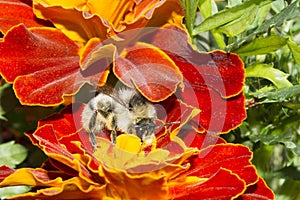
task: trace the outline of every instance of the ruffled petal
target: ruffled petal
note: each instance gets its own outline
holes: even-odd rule
[[[1,182],[7,177],[15,172],[16,170],[8,166],[2,165],[4,166],[0,166],[0,182]]]
[[[162,50],[174,61],[183,75],[184,87],[183,92],[179,91],[175,94],[188,104],[201,110],[200,117],[194,120],[193,126],[197,128],[199,132],[209,131],[226,133],[240,125],[246,117],[244,101],[244,96],[242,92],[245,78],[245,71],[242,60],[237,55],[220,51],[215,51],[207,53],[202,53],[192,48],[188,41],[188,34],[183,30],[174,26],[166,25],[166,26],[148,33],[143,36],[142,41],[150,43]]]
[[[238,95],[243,89],[245,75],[245,71],[242,60],[235,54],[225,52],[218,50],[207,53],[203,53],[193,49],[189,43],[188,34],[183,30],[175,26],[167,25],[144,36],[144,40],[156,46],[167,53],[176,64],[182,72],[185,79],[185,86],[196,88],[199,86],[208,86],[218,92],[223,97],[227,98]]]
[[[151,45],[143,43],[136,43],[134,46],[126,48],[124,52],[116,59],[114,68],[114,72],[117,77],[125,84],[132,87],[133,83],[139,91],[149,100],[155,102],[161,101],[167,98],[173,94],[176,90],[178,85],[182,84],[182,76],[179,70],[172,60],[161,50]]]
[[[64,96],[72,95],[77,92],[82,85],[87,82],[96,84],[105,82],[108,74],[106,70],[91,68],[87,71],[83,72],[80,70],[78,53],[79,47],[76,43],[70,40],[59,31],[55,29],[45,28],[33,28],[29,30],[23,25],[19,25],[7,33],[3,42],[0,42],[0,72],[7,81],[14,84],[14,89],[17,96],[22,104],[31,105],[56,105],[62,103]]]
[[[199,178],[183,177],[178,179],[171,182],[170,193],[170,199],[179,200],[183,200],[187,199],[192,200],[197,200],[200,198],[204,200],[214,199],[223,200],[232,199],[238,196],[244,192],[246,188],[244,181],[240,179],[237,175],[228,170],[224,169],[220,169],[214,174],[209,178],[207,180]]]
[[[74,3],[69,1],[65,2],[59,1],[34,1],[34,12],[37,17],[42,19],[51,21],[57,29],[61,30],[64,34],[74,41],[85,42],[94,37],[102,38],[103,40],[114,34],[112,29],[108,23],[104,19],[97,15],[93,15],[83,10],[86,6],[81,2]]]
[[[251,164],[250,160],[252,159],[252,152],[247,147],[240,145],[231,144],[227,143],[228,144],[221,144],[213,145],[201,150],[198,156],[191,160],[191,167],[188,172],[184,174],[190,176],[195,176],[203,178],[207,178],[218,171],[221,168],[225,168],[232,171],[233,173],[237,174],[240,178],[244,180],[247,185],[254,184],[258,179],[258,177],[255,166]]]
[[[31,5],[27,4],[20,0],[6,0],[0,2],[0,31],[5,34],[10,29],[14,26],[23,23],[25,26],[30,27],[38,27],[46,25],[46,23],[40,20],[40,21],[36,19],[32,10]]]
[[[217,134],[205,132],[203,133],[198,133],[193,130],[189,130],[181,129],[177,136],[183,140],[186,146],[190,147],[194,147],[199,149],[203,149],[209,146],[219,144],[223,144],[227,143],[224,139],[218,136]]]
[[[243,92],[234,97],[227,99],[221,98],[219,94],[214,90],[208,87],[203,87],[191,88],[185,87],[185,90],[181,93],[183,101],[191,105],[197,107],[201,110],[200,116],[192,120],[196,123],[191,124],[200,132],[207,131],[218,133],[226,133],[242,124],[243,120],[245,120],[247,116],[245,106],[245,98]]]
[[[237,200],[274,200],[275,198],[275,196],[272,190],[266,185],[265,181],[261,178],[259,178],[258,182],[253,185],[248,186],[247,190],[242,195],[237,198]]]

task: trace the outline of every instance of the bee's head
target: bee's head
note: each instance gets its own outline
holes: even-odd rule
[[[133,134],[138,136],[143,141],[144,141],[146,137],[151,136],[151,137],[154,136],[155,132],[155,122],[153,118],[142,118],[141,120],[129,127],[130,134]]]
[[[125,103],[128,111],[128,117],[130,120],[130,124],[127,128],[127,133],[136,135],[143,140],[148,136],[154,136],[155,128],[156,111],[154,106],[145,98],[139,94],[134,90],[123,90],[123,91],[119,93]]]
[[[155,127],[156,111],[153,105],[150,103],[143,97],[139,95],[134,95],[130,100],[128,105],[128,109],[130,114],[132,118],[132,126],[129,128],[131,132],[131,134],[135,134],[143,140],[148,136],[153,135],[154,135]]]
[[[134,124],[138,123],[144,118],[156,118],[156,111],[154,106],[145,98],[141,95],[135,90],[131,89],[123,89],[119,91],[119,95],[120,97],[123,101],[127,109],[131,119]]]

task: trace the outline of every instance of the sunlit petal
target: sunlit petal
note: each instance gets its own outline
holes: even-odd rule
[[[119,79],[127,85],[131,86],[134,84],[137,88],[145,97],[154,102],[161,101],[172,95],[175,91],[178,85],[180,85],[182,81],[182,76],[176,65],[173,62],[166,54],[159,49],[151,45],[143,43],[138,43],[130,48],[126,48],[125,52],[117,59],[114,68],[114,72]]]

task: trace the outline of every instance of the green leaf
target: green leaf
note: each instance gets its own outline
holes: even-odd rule
[[[212,15],[213,13],[213,6],[215,6],[216,8],[215,2],[211,0],[199,0],[198,7],[202,15],[205,19]],[[210,31],[212,32],[211,33],[219,47],[219,48],[224,49],[226,46],[226,44],[225,44],[222,32],[218,31],[215,29]]]
[[[264,176],[265,174],[268,170],[270,163],[270,161],[272,157],[274,146],[265,145],[261,144],[261,147],[254,152],[253,162],[255,165],[257,169],[259,174]]]
[[[267,99],[263,101],[263,103],[282,102],[286,101],[291,98],[293,97],[300,96],[300,85],[296,85],[291,87],[286,88],[282,88],[274,90],[267,92],[259,92],[251,93],[249,94],[259,99],[265,98]]]
[[[10,86],[10,84],[5,84],[1,86],[0,89],[0,119],[3,120],[7,121],[7,118],[5,117],[6,111],[3,104],[1,100],[2,98],[5,94],[6,88],[7,90]]]
[[[241,0],[229,0],[228,2],[230,7],[231,7],[241,4]]]
[[[269,14],[270,14],[270,9],[272,4],[268,4],[266,5],[265,5],[260,8],[258,13],[256,14],[258,15],[255,22],[253,27],[256,27],[261,26],[261,25]]]
[[[236,53],[240,55],[241,56],[248,56],[255,55],[266,54],[277,50],[287,44],[288,38],[284,38],[279,36],[273,35],[263,38],[257,38],[248,44],[234,51]]]
[[[283,0],[277,0],[273,2],[272,5],[272,9],[277,13],[278,13],[285,8],[285,3],[287,3]]]
[[[211,0],[199,0],[198,5],[198,7],[202,15],[205,19],[212,15],[212,4]]]
[[[244,3],[231,8],[225,9],[209,17],[200,24],[196,26],[192,33],[194,35],[196,35],[202,32],[203,32],[214,29],[221,26],[238,19],[243,16],[245,16],[245,13],[248,13],[256,7],[260,7],[272,2],[271,0],[251,0]]]
[[[246,9],[244,14],[239,18],[232,21],[216,29],[221,32],[222,32],[228,36],[229,37],[233,37],[243,32],[248,29],[255,19],[256,16],[259,8],[258,6],[255,6],[252,10]]]
[[[186,25],[189,32],[191,35],[194,26],[196,14],[196,12],[198,4],[198,0],[180,0],[181,3],[184,9],[186,22]]]
[[[270,81],[278,88],[291,87],[292,85],[287,79],[287,78],[289,75],[277,69],[273,68],[273,65],[271,64],[256,64],[246,68],[246,77],[257,77],[264,78]]]
[[[296,46],[298,45],[294,42],[290,40],[287,41],[288,46],[290,49],[293,55],[293,57],[296,63],[300,66],[300,46]]]
[[[211,32],[219,47],[219,48],[223,49],[227,46],[226,45],[224,41],[224,38],[222,32],[220,32],[215,29],[213,30],[211,30]]]
[[[299,6],[298,8],[299,1],[295,1],[295,2],[289,5],[279,13],[275,15],[269,19],[264,21],[258,28],[252,31],[252,33],[245,37],[244,37],[228,46],[227,47],[227,51],[232,51],[238,48],[243,44],[252,40],[259,34],[266,33],[271,27],[278,26],[284,23],[284,21],[295,18],[299,17],[300,13]]]
[[[7,199],[5,198],[10,197],[15,195],[22,194],[29,191],[32,188],[28,186],[12,186],[8,187],[0,188],[0,195],[1,199]]]
[[[0,166],[2,165],[6,165],[15,168],[16,166],[17,165],[21,163],[25,160],[27,156],[27,152],[26,148],[19,144],[15,144],[15,142],[13,141],[9,141],[11,142],[4,143],[0,145],[0,158],[1,156],[0,162]]]
[[[300,198],[300,192],[299,194],[300,188],[300,181],[295,181],[287,179],[286,179],[282,185],[280,189],[276,195],[276,199],[279,200],[296,200]]]

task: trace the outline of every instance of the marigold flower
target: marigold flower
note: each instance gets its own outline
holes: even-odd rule
[[[135,20],[119,22],[125,26],[119,30],[114,16],[108,17],[97,6],[101,5],[92,2],[84,3],[80,1],[60,3],[56,1],[33,1],[33,10],[30,10],[28,5],[18,0],[1,2],[3,10],[8,5],[14,5],[7,10],[3,11],[3,18],[9,17],[8,22],[3,27],[4,37],[0,44],[0,72],[6,81],[13,84],[16,95],[22,104],[48,106],[61,104],[67,98],[75,94],[86,83],[100,86],[106,84],[109,72],[113,71],[115,76],[124,84],[130,87],[134,87],[149,100],[153,102],[159,102],[166,100],[165,105],[169,104],[167,98],[173,95],[179,96],[185,102],[192,106],[201,110],[199,117],[193,119],[193,126],[200,132],[207,130],[215,132],[228,132],[238,126],[246,117],[242,90],[245,76],[242,62],[238,56],[220,51],[201,53],[193,49],[189,43],[187,35],[178,19],[183,17],[178,1],[148,1],[136,3],[127,11],[122,14],[134,14]],[[81,31],[93,32],[90,23],[99,25],[100,29],[105,20],[105,31],[110,26],[117,34],[103,37],[99,34],[82,34]],[[129,29],[134,24],[142,20],[144,25],[159,26],[159,28],[142,28]],[[12,21],[10,15],[4,15],[7,13],[16,12],[25,16]],[[67,32],[90,36],[83,40],[73,38]],[[50,20],[56,28],[48,27],[46,21],[37,21],[33,14],[45,20]],[[87,11],[92,13],[92,18],[84,16]],[[91,22],[93,17],[101,20]],[[153,14],[161,11],[163,15]],[[75,24],[69,23],[71,19]]]
[[[227,143],[216,135],[207,133],[195,135],[194,131],[181,130],[177,137],[167,143],[158,139],[157,148],[149,152],[145,152],[135,148],[140,143],[136,136],[124,134],[117,137],[117,147],[104,138],[98,137],[98,148],[94,154],[86,133],[80,127],[79,130],[76,123],[80,117],[83,106],[82,104],[74,104],[69,106],[60,113],[52,116],[40,122],[36,131],[28,135],[32,142],[43,150],[49,158],[41,168],[36,169],[24,168],[15,170],[5,166],[1,166],[0,186],[25,185],[35,186],[32,191],[12,198],[15,199],[48,199],[52,198],[63,199],[80,199],[84,198],[95,199],[150,199],[154,198],[161,199],[206,199],[214,198],[221,199],[229,199],[253,197],[255,199],[273,199],[273,193],[258,176],[254,167],[250,161],[252,154],[248,148],[244,146]],[[188,143],[193,147],[186,147]]]
[[[4,36],[0,43],[0,73],[7,82],[12,83],[17,97],[23,105],[53,106],[61,104],[68,97],[76,94],[84,84],[88,83],[95,87],[111,83],[109,72],[123,85],[135,89],[148,100],[157,106],[158,119],[164,123],[179,122],[156,133],[156,145],[143,149],[137,136],[125,134],[118,136],[116,145],[110,143],[105,133],[98,133],[98,147],[94,153],[87,134],[82,128],[80,121],[83,104],[79,103],[71,104],[60,113],[40,121],[36,132],[27,134],[31,141],[45,152],[49,159],[38,169],[23,168],[15,170],[5,166],[1,166],[0,186],[25,185],[33,186],[32,191],[12,198],[17,199],[103,199],[200,199],[216,198],[221,199],[246,198],[250,197],[272,199],[274,194],[258,176],[251,162],[252,153],[247,147],[227,143],[215,133],[226,133],[240,125],[246,117],[243,89],[245,73],[242,62],[237,55],[220,51],[201,53],[193,49],[188,42],[188,36],[181,22],[183,14],[178,0],[150,1],[115,1],[108,3],[104,1],[80,1],[32,0],[28,4],[18,0],[0,1],[0,17],[6,20],[1,29]],[[10,13],[17,13],[19,17],[15,18]]]

